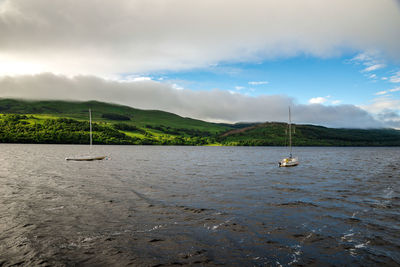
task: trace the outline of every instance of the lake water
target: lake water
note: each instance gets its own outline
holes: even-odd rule
[[[150,146],[96,146],[93,151],[110,156],[109,160],[93,162],[66,162],[65,157],[86,154],[88,146],[54,145],[30,145],[0,144],[0,266],[141,266],[161,266],[184,265],[213,266],[217,265],[240,266],[400,266],[400,148],[294,148],[302,164],[294,168],[278,168],[278,160],[286,155],[286,149],[277,147],[172,147]]]

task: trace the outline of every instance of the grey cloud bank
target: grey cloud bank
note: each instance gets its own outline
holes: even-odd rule
[[[296,100],[284,95],[264,95],[257,97],[252,97],[220,90],[206,91],[176,90],[171,85],[153,81],[121,82],[103,79],[93,76],[77,76],[70,78],[63,76],[47,73],[38,75],[10,76],[0,77],[0,97],[35,99],[89,100],[96,100],[121,104],[143,109],[157,109],[172,112],[182,116],[217,122],[235,122],[244,121],[248,122],[279,121],[287,121],[288,112],[287,107],[291,106],[293,110],[293,120],[297,123],[306,123],[322,125],[331,127],[364,128],[382,127],[386,126],[376,120],[367,112],[352,105],[323,106],[318,104],[304,105],[296,104]]]
[[[82,1],[26,0],[5,0],[0,3],[0,62],[24,61],[26,65],[15,67],[16,71],[24,67],[32,73],[49,72],[68,74],[91,74],[105,76],[123,72],[144,72],[160,70],[178,70],[205,66],[223,61],[237,62],[262,60],[268,58],[292,56],[302,53],[320,57],[336,56],[344,51],[352,50],[357,51],[378,50],[396,60],[400,60],[400,39],[392,37],[399,35],[400,21],[400,12],[398,3],[393,0],[333,0],[329,1],[313,0],[294,1],[290,0],[271,1],[259,0],[244,1],[240,0],[220,1],[211,0],[193,1],[171,0],[167,1],[151,0],[142,1],[132,0],[103,1],[89,0]]]

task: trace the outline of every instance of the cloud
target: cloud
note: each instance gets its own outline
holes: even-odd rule
[[[246,87],[240,86],[235,86],[235,89],[239,91],[240,90],[244,89]]]
[[[309,104],[323,104],[328,102],[328,100],[333,96],[327,95],[329,96],[321,97],[317,97],[309,99]],[[329,100],[330,104],[335,105],[337,105],[341,103],[343,101],[339,100]]]
[[[306,105],[297,104],[294,99],[284,95],[263,95],[256,97],[247,96],[242,94],[218,90],[206,91],[194,91],[185,89],[177,90],[170,84],[160,82],[152,80],[147,80],[132,82],[122,82],[91,76],[80,76],[70,77],[45,73],[47,74],[0,77],[0,97],[39,99],[93,100],[117,103],[143,109],[157,109],[172,112],[183,116],[217,122],[261,121],[287,121],[287,107],[291,105],[293,112],[293,120],[297,123],[309,123],[335,127],[378,127],[383,125],[376,120],[366,111],[352,105],[325,106],[320,104]]]
[[[383,91],[382,92],[381,96],[377,97],[378,98],[373,99],[371,104],[361,106],[361,108],[367,111],[380,121],[387,127],[390,127],[400,129],[400,100],[392,97],[388,95],[384,95],[390,92],[395,92],[400,91],[400,88],[394,88],[389,90]]]
[[[270,83],[267,81],[251,81],[249,82],[248,83],[248,84],[253,85],[264,85]]]
[[[364,72],[368,72],[373,71],[386,67],[386,65],[384,64],[376,64],[372,65],[368,67],[363,70]]]
[[[377,115],[378,119],[382,121],[389,127],[394,128],[400,130],[400,113],[389,109],[388,110],[384,110],[380,113]]]
[[[171,86],[173,89],[178,90],[182,90],[185,89],[181,86],[175,83],[172,83]]]
[[[398,129],[400,129],[400,117],[399,113],[391,110],[385,110],[378,114],[378,117],[380,120],[385,122],[385,124],[391,127]]]
[[[361,64],[367,67],[360,71],[364,73],[366,72],[370,72],[378,70],[386,67],[386,64],[383,63],[383,59],[381,53],[375,50],[376,51],[368,51],[360,53],[350,60],[351,63],[360,64]],[[369,78],[370,79],[376,79],[378,75],[371,73],[373,74],[366,74],[365,76]]]
[[[309,99],[309,103],[312,104],[322,104],[326,102],[328,100],[324,97],[317,97]]]
[[[356,64],[362,64],[366,66],[380,65],[384,63],[381,62],[382,55],[378,51],[374,50],[370,51],[365,51],[358,54],[349,61]]]
[[[391,89],[377,92],[377,93],[374,94],[376,95],[384,95],[390,92],[396,92],[400,91],[400,87],[398,87]]]
[[[400,100],[392,98],[388,96],[383,95],[372,100],[372,104],[360,106],[364,109],[374,114],[379,114],[387,110],[395,111],[399,111],[400,107]]]
[[[391,92],[395,92],[400,91],[400,87],[398,87],[388,90]]]
[[[132,79],[133,82],[144,81],[148,81],[152,79],[149,77],[136,77]]]
[[[337,0],[331,1],[309,0],[296,1],[288,0],[273,1],[257,0],[243,1],[239,0],[221,1],[210,0],[196,1],[177,0],[163,1],[155,0],[73,1],[35,0],[5,0],[0,2],[0,74],[35,74],[45,71],[70,75],[83,74],[101,75],[105,77],[122,73],[147,73],[152,71],[179,70],[206,67],[219,62],[251,62],[280,57],[290,57],[302,54],[325,58],[339,55],[344,52],[378,50],[388,58],[400,60],[400,39],[396,38],[400,24],[400,11],[396,1],[388,0]]]
[[[376,95],[384,95],[388,93],[388,91],[380,91],[376,93],[374,94]]]
[[[390,82],[393,83],[400,83],[400,71],[399,71],[395,73],[396,74],[390,77]]]
[[[382,120],[389,120],[387,119],[394,120],[399,120],[400,118],[400,117],[396,112],[390,111],[386,111],[381,113],[379,114],[381,115],[379,115]]]
[[[132,82],[149,81],[153,79],[150,77],[146,77],[134,75],[127,75],[129,76],[122,77],[118,77],[118,79],[117,80],[121,82]]]

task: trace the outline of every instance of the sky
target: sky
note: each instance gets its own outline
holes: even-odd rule
[[[288,105],[292,110],[292,118],[295,123],[307,123],[342,128],[369,128],[390,127],[400,129],[400,1],[394,0],[246,0],[206,0],[198,1],[176,0],[118,0],[112,1],[90,0],[81,1],[27,0],[0,0],[0,98],[96,100],[128,105],[136,108],[165,110],[184,116],[215,122],[246,122],[287,121]]]

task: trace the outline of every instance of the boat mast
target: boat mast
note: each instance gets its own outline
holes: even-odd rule
[[[92,121],[91,114],[91,110],[89,107],[89,116],[90,122],[89,120],[90,126],[90,150],[92,147]]]
[[[292,156],[292,144],[291,129],[291,116],[290,105],[289,108],[289,138],[290,154],[290,159]]]

